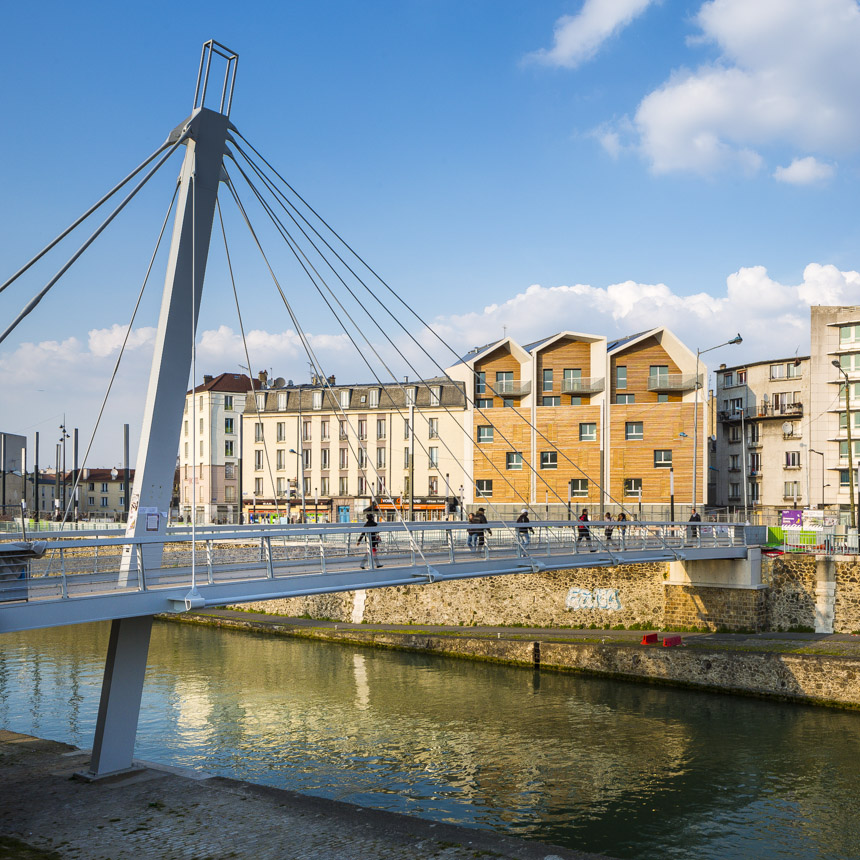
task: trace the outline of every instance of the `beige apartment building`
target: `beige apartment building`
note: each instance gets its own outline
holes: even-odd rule
[[[223,373],[217,376],[204,375],[202,384],[187,393],[179,449],[179,513],[185,522],[189,522],[194,510],[197,523],[239,523],[241,511],[241,465],[242,418],[248,392],[252,390],[252,381],[246,374]],[[253,387],[258,387],[260,383],[254,380]],[[196,476],[196,497],[193,481]]]
[[[666,516],[674,494],[677,515],[692,506],[695,462],[697,505],[706,501],[706,403],[696,403],[696,356],[667,328],[657,328],[608,342],[605,336],[565,331],[523,346],[508,337],[474,350],[447,371],[462,383],[471,396],[466,424],[472,432],[465,442],[464,459],[467,464],[466,503],[474,505],[484,500],[500,513],[511,514],[521,505],[545,507],[570,505],[576,510],[589,507],[594,518],[604,511],[645,507],[645,515]],[[703,364],[699,364],[699,380],[707,373]],[[694,438],[698,441],[698,456],[694,456]]]
[[[242,495],[246,521],[281,519],[318,522],[349,522],[361,519],[365,508],[376,503],[383,518],[394,520],[399,515],[424,520],[445,518],[448,505],[460,494],[464,479],[462,464],[465,396],[463,387],[444,378],[371,385],[338,385],[333,377],[302,385],[264,384],[264,388],[246,400],[244,412],[243,480]]]

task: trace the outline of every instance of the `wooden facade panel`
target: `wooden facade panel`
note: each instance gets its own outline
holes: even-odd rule
[[[502,398],[493,395],[490,387],[496,388],[496,372],[512,372],[515,384],[529,381],[528,377],[522,378],[522,368],[518,359],[511,353],[507,347],[502,347],[475,363],[474,369],[476,373],[482,372],[486,374],[487,391],[484,397],[494,397],[494,408],[502,408]],[[521,398],[515,394],[514,399],[518,402]]]
[[[562,385],[565,369],[579,369],[583,378],[603,375],[603,368],[597,368],[592,374],[591,361],[591,344],[587,342],[564,340],[543,349],[537,357],[537,404],[541,403],[540,398],[544,396],[560,396],[569,398],[570,394],[562,394]],[[545,390],[543,386],[543,373],[544,369],[553,371],[552,388]],[[582,394],[582,404],[587,405],[590,401],[590,397]]]
[[[634,394],[636,403],[658,403],[658,393],[648,391],[648,378],[651,366],[668,366],[668,374],[678,374],[681,370],[654,336],[626,349],[621,353],[611,356],[610,363],[611,386],[610,390],[612,403],[616,400],[616,393]],[[616,369],[619,365],[627,368],[627,388],[616,390]],[[669,402],[681,402],[682,398],[680,394],[669,394]]]

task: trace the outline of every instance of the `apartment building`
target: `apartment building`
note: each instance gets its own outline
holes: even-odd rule
[[[447,371],[472,393],[467,422],[472,437],[466,439],[464,456],[471,469],[466,482],[466,502],[492,501],[493,506],[567,504],[591,508],[594,513],[642,504],[669,506],[673,492],[678,504],[692,505],[694,458],[696,462],[698,504],[704,502],[707,483],[704,460],[706,403],[696,404],[696,356],[666,328],[657,328],[609,342],[604,336],[565,331],[523,346],[508,337],[474,350]],[[698,458],[693,455],[694,436],[700,441]],[[700,431],[693,429],[697,414]],[[706,369],[700,365],[700,380]]]
[[[806,507],[810,505],[811,458],[817,450],[811,439],[809,420],[811,356],[792,356],[733,366],[721,365],[716,374],[715,401],[717,426],[715,452],[712,465],[717,477],[714,504],[737,512],[744,511],[751,517],[761,514],[771,517],[786,508]]]
[[[334,377],[301,385],[267,385],[246,401],[244,412],[244,434],[243,507],[247,521],[288,517],[294,521],[343,522],[359,520],[364,509],[375,502],[383,518],[395,519],[399,513],[419,520],[444,518],[447,505],[458,495],[463,484],[462,445],[465,396],[463,387],[444,378],[371,385],[337,385]]]
[[[125,470],[117,468],[92,468],[82,470],[77,492],[78,502],[78,516],[91,519],[125,520],[127,511],[125,493]],[[74,482],[74,474],[70,472],[66,492],[71,493]],[[129,494],[134,480],[135,469],[128,471]]]
[[[246,395],[262,383],[243,374],[223,373],[217,376],[204,375],[202,384],[187,393],[179,449],[179,512],[184,521],[189,522],[194,509],[197,523],[239,523],[241,511],[241,447],[242,417],[246,404]],[[193,482],[196,477],[196,496]]]

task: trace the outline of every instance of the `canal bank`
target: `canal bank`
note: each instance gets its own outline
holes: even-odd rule
[[[594,855],[465,827],[392,813],[193,771],[145,763],[132,775],[95,784],[75,780],[75,773],[85,768],[90,754],[69,745],[0,730],[0,773],[7,789],[0,810],[0,856],[22,860],[47,860],[51,858],[94,858],[172,860],[176,858],[255,860],[312,860],[319,858],[362,860],[464,860],[468,858],[497,858],[503,860],[600,860]]]
[[[679,644],[668,647],[667,634],[651,632],[652,642],[642,642],[650,631],[514,627],[370,624],[289,617],[224,608],[173,616],[169,620],[359,646],[431,653],[449,657],[497,662],[547,671],[577,672],[640,682],[664,684],[742,695],[756,696],[839,708],[860,709],[860,636],[849,634],[819,634],[803,632],[762,633],[758,634],[699,632],[679,634]]]

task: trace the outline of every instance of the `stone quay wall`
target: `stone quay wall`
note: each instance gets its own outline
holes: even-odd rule
[[[353,623],[431,625],[625,628],[732,630],[760,632],[802,630],[842,633],[860,632],[860,560],[847,556],[828,557],[788,554],[762,562],[762,585],[748,588],[668,584],[668,564],[658,563],[499,576],[259,602],[245,605],[253,611]]]

